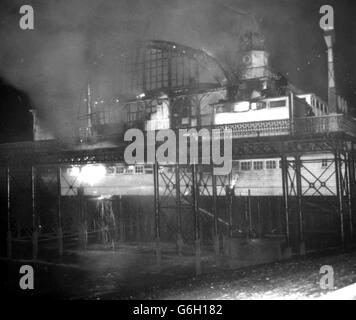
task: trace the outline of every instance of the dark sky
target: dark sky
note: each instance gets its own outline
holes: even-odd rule
[[[315,93],[326,99],[327,93],[327,76],[326,49],[319,23],[319,9],[321,5],[328,4],[334,7],[336,18],[336,50],[335,54],[338,91],[346,97],[354,111],[356,107],[356,0],[323,1],[315,0],[164,0],[30,0],[0,0],[0,105],[1,111],[0,134],[2,141],[12,138],[22,139],[29,131],[27,124],[28,115],[27,108],[36,107],[47,120],[50,127],[60,134],[72,133],[77,124],[76,119],[88,72],[95,75],[98,88],[96,94],[98,98],[109,93],[115,76],[112,71],[116,56],[131,40],[160,39],[174,41],[205,50],[217,57],[227,52],[232,56],[239,50],[238,37],[246,31],[262,31],[266,37],[272,65],[277,70],[287,75],[291,81],[301,88]],[[19,28],[19,9],[22,4],[32,4],[35,11],[35,31],[24,31]]]

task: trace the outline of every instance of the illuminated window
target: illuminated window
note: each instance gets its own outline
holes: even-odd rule
[[[134,172],[134,166],[128,166],[126,169],[125,173],[129,174],[133,174]]]
[[[253,163],[249,162],[244,161],[246,162],[241,162],[241,170],[243,171],[247,171],[251,170],[252,164]]]
[[[255,161],[253,164],[254,171],[255,170],[263,170],[263,161]]]
[[[276,169],[276,161],[272,160],[267,160],[266,163],[266,169],[271,169],[269,170],[273,169]]]
[[[115,167],[109,166],[111,167],[107,167],[106,173],[109,175],[112,175],[116,173]]]

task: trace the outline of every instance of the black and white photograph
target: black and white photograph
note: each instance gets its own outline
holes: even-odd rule
[[[356,300],[356,0],[0,0],[0,288],[2,296],[13,301],[115,300],[122,319],[178,319],[186,317],[228,318],[228,308],[237,308],[239,300]]]

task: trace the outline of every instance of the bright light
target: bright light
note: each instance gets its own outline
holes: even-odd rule
[[[69,175],[73,177],[78,177],[80,173],[80,168],[78,167],[71,167],[69,170]]]
[[[92,186],[93,185],[99,181],[105,176],[106,172],[105,166],[99,164],[99,165],[88,164],[88,165],[83,166],[81,170],[80,171],[76,171],[77,173],[78,181],[83,182],[81,183],[86,183]],[[75,168],[79,170],[78,166],[73,168]]]
[[[234,104],[234,112],[244,112],[248,111],[250,107],[250,103],[247,101],[240,101],[242,102],[238,102]]]

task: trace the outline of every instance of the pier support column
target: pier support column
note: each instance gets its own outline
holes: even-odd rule
[[[298,154],[295,158],[295,171],[296,175],[297,195],[297,205],[298,211],[299,233],[299,253],[300,255],[304,255],[306,254],[304,230],[304,222],[303,201],[302,185],[301,168],[301,158]]]
[[[347,191],[348,197],[348,207],[349,221],[350,235],[350,239],[351,245],[353,245],[354,239],[354,224],[353,226],[354,221],[353,212],[355,204],[354,194],[356,190],[355,185],[355,170],[353,152],[353,144],[351,144],[351,150],[352,151],[347,154],[347,164],[346,162],[347,170],[347,175],[348,193]]]
[[[122,195],[120,195],[119,198],[119,236],[120,242],[124,242],[125,240],[125,222],[123,208],[123,204]]]
[[[343,185],[342,178],[342,171],[341,158],[340,153],[336,152],[335,155],[335,171],[336,185],[338,204],[338,212],[340,224],[340,237],[341,243],[343,250],[345,247],[345,241],[344,222],[344,212],[343,199],[343,195],[344,191],[342,185]]]
[[[283,252],[285,258],[288,258],[292,256],[292,253],[290,239],[290,234],[289,213],[289,196],[288,191],[289,187],[288,178],[288,163],[287,159],[284,155],[281,159],[282,178],[283,196],[284,211],[285,219],[285,230],[286,244],[284,249]]]
[[[232,265],[233,251],[232,253],[233,229],[233,213],[232,209],[233,201],[234,188],[231,186],[232,182],[231,172],[228,177],[228,183],[226,187],[225,186],[226,203],[226,207],[228,219],[228,238],[227,236],[226,241],[228,256],[228,266],[231,267]]]
[[[347,208],[346,210],[349,230],[349,244],[351,244],[353,239],[353,234],[352,215],[352,203],[351,190],[352,188],[351,183],[350,166],[349,161],[350,163],[350,156],[348,153],[344,153],[344,176],[345,190],[347,201]]]
[[[197,172],[197,165],[193,163],[192,168],[192,190],[193,202],[194,224],[194,228],[195,250],[195,266],[196,276],[201,275],[202,272],[201,267],[201,247],[200,228],[199,205],[198,199],[200,190]]]
[[[35,166],[32,165],[31,170],[31,189],[32,209],[32,226],[33,230],[32,235],[32,257],[35,261],[38,257],[38,214],[37,209],[36,188],[36,170]]]
[[[83,250],[87,250],[88,238],[87,226],[86,217],[86,208],[84,205],[84,191],[82,187],[79,187],[78,190],[79,203],[80,223],[80,244]],[[103,231],[103,236],[105,235],[105,231]]]
[[[175,178],[176,198],[176,202],[177,222],[177,237],[176,242],[177,240],[177,252],[179,256],[182,256],[183,246],[184,244],[182,234],[182,213],[181,202],[180,181],[180,165],[176,163],[175,168]]]
[[[8,165],[6,172],[7,193],[7,256],[10,260],[12,257],[12,242],[11,223],[11,181],[10,168]]]
[[[63,234],[62,225],[61,206],[61,184],[60,180],[61,176],[61,169],[59,165],[57,168],[57,227],[58,247],[58,252],[60,257],[64,256],[63,255]]]
[[[251,197],[251,192],[249,188],[248,191],[248,237],[249,239],[253,238],[253,227],[252,214]]]
[[[154,165],[153,175],[154,177],[154,210],[155,232],[155,236],[156,262],[156,266],[158,271],[161,271],[161,251],[160,230],[160,218],[159,197],[159,173],[158,162],[156,161]]]
[[[212,189],[213,201],[212,212],[214,216],[213,233],[213,242],[215,257],[217,265],[220,265],[220,245],[219,228],[218,221],[217,200],[217,182],[216,175],[214,175],[214,169],[212,166],[212,173],[211,171],[212,177]]]

